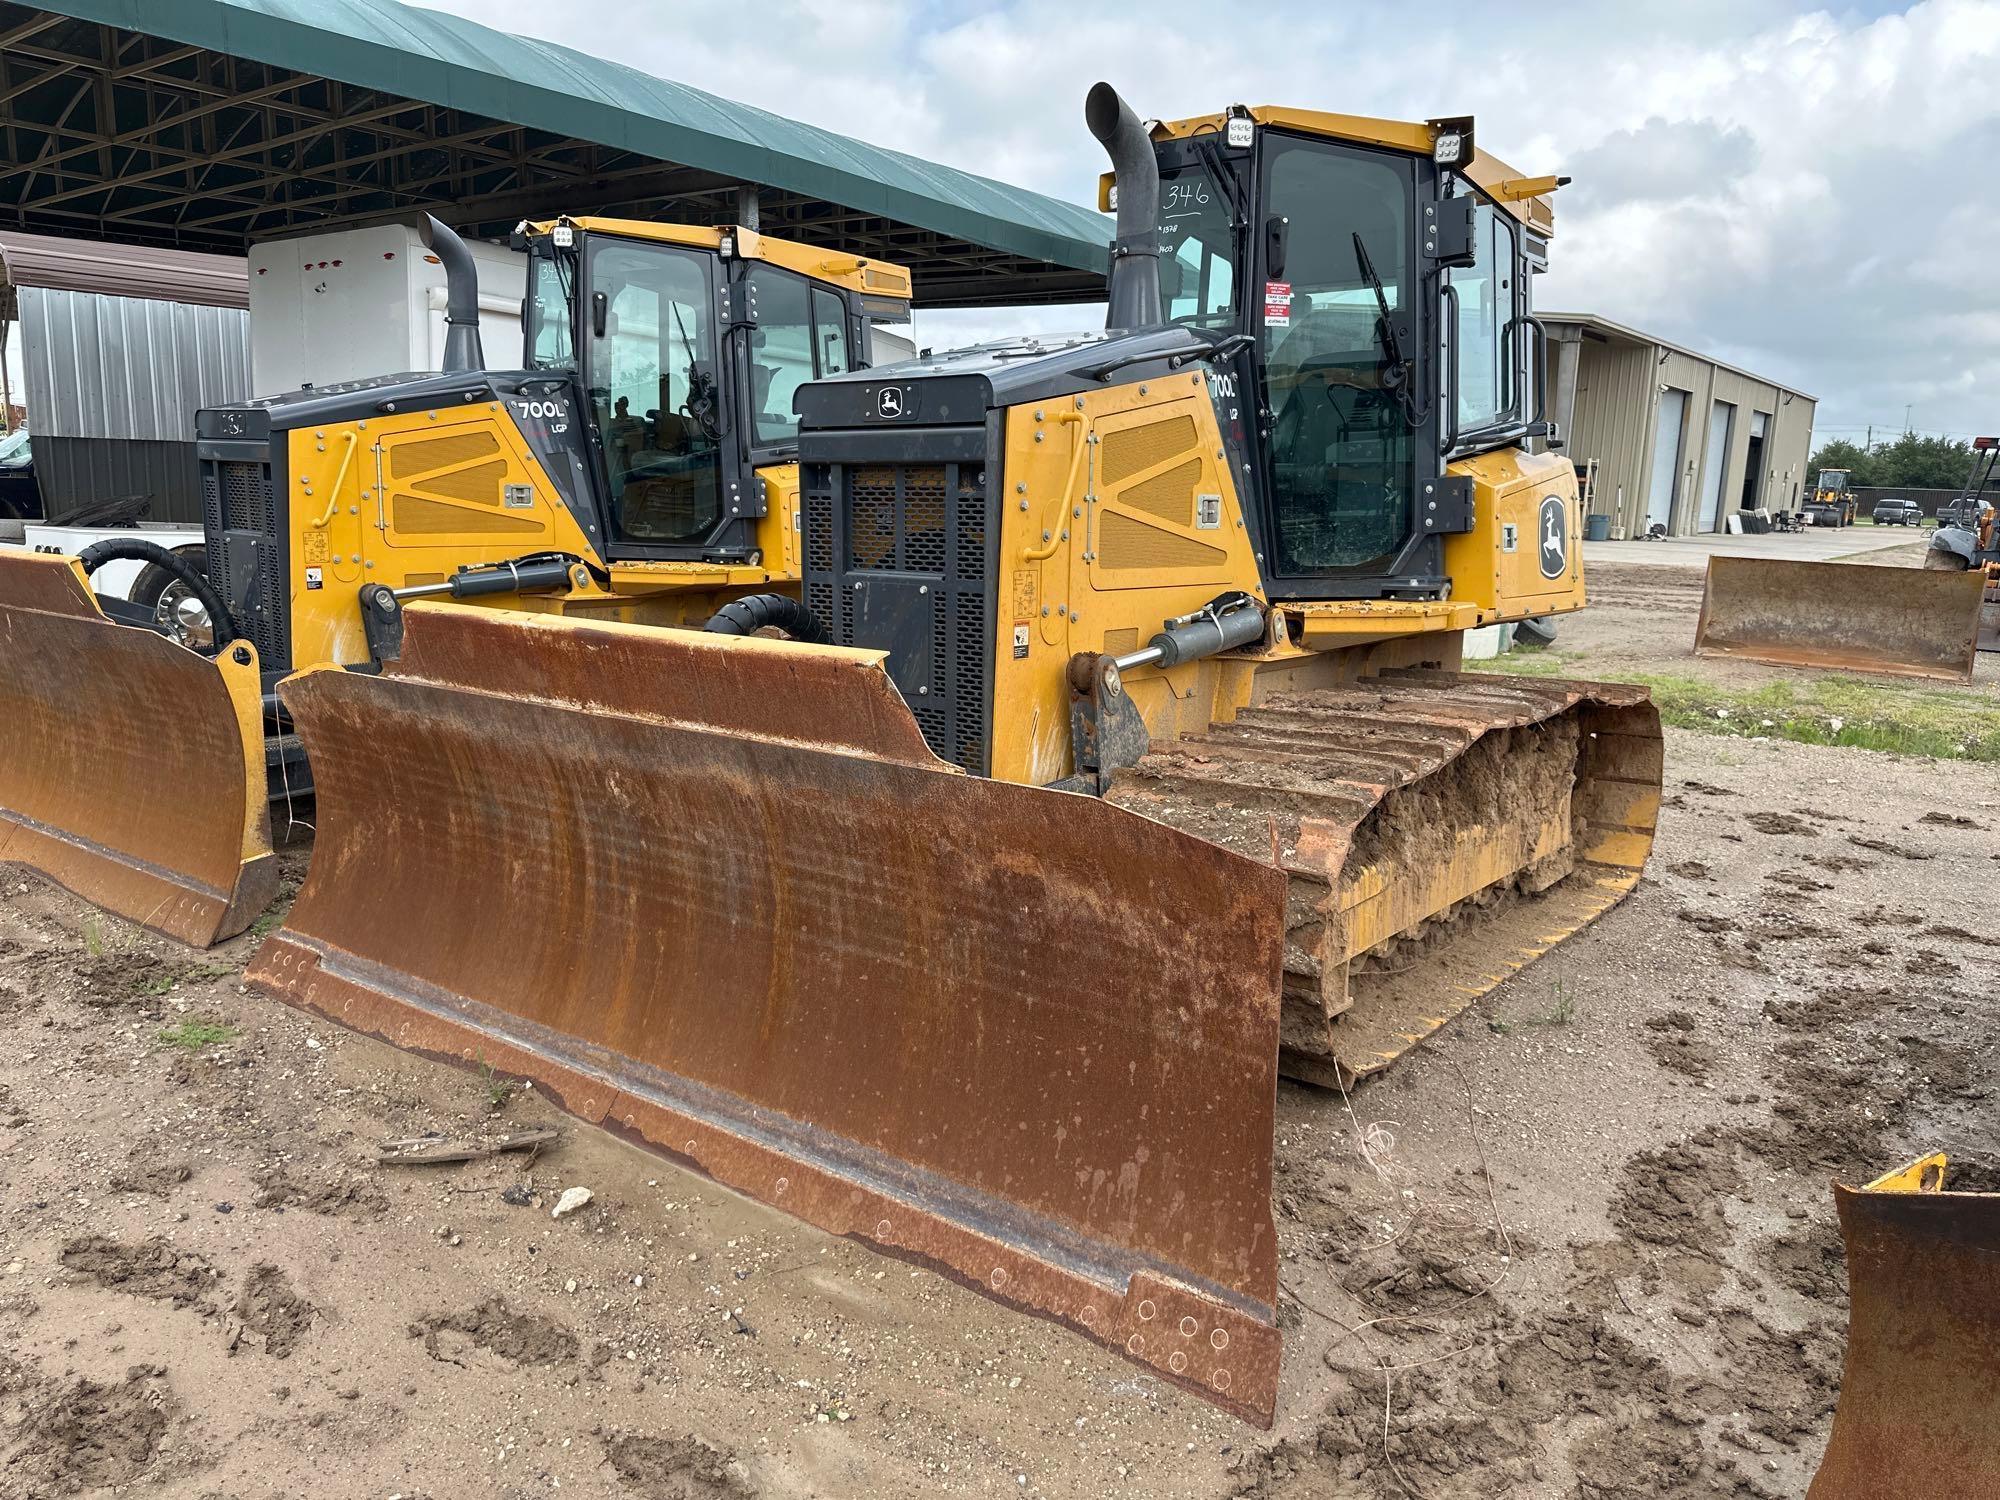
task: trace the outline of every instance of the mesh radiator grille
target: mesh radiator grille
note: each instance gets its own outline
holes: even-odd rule
[[[993,639],[992,565],[989,558],[987,474],[984,462],[962,462],[849,465],[818,463],[805,465],[802,481],[806,603],[837,644],[889,649],[892,671],[933,753],[974,773],[988,770]],[[925,590],[926,616],[903,623],[904,640],[870,639],[858,601],[864,589],[919,583]],[[911,662],[928,655],[929,677],[913,682]]]
[[[286,536],[267,462],[203,459],[200,467],[209,578],[217,582],[239,630],[252,640],[264,672],[290,668]]]

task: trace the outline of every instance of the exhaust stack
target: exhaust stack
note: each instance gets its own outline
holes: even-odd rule
[[[479,330],[477,269],[469,250],[459,235],[433,215],[425,213],[417,226],[424,243],[440,260],[447,278],[447,334],[441,369],[446,373],[485,370]]]
[[[1150,136],[1132,110],[1109,83],[1099,82],[1091,88],[1086,100],[1086,123],[1092,134],[1103,144],[1111,161],[1117,193],[1116,237],[1113,243],[1106,328],[1114,330],[1150,327],[1161,323],[1157,209],[1159,194],[1158,168]]]

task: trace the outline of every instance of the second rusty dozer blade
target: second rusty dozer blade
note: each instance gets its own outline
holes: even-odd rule
[[[875,653],[438,604],[408,610],[404,654],[378,677],[311,669],[281,688],[315,767],[315,858],[286,924],[253,959],[251,981],[293,1003],[418,1052],[533,1080],[567,1109],[825,1229],[928,1263],[1004,1301],[1064,1323],[1254,1422],[1271,1421],[1278,1368],[1276,1249],[1270,1205],[1284,884],[1282,872],[1090,798],[973,778],[934,758]]]
[[[1947,1159],[1940,1153],[1919,1160],[1858,1190],[1836,1184],[1834,1190],[1844,1243],[1849,1291],[1848,1343],[1832,1434],[1807,1500],[1993,1500],[2000,1495],[2000,1194],[1944,1192]]]
[[[1716,556],[1709,561],[1695,644],[1697,654],[1742,658],[1777,665],[1866,672],[1970,683],[1980,623],[1981,583],[1976,571],[1946,572],[1878,565]]]
[[[147,629],[112,622],[100,610],[79,565],[65,557],[0,548],[0,858],[31,866],[100,907],[195,946],[205,946],[243,930],[276,894],[278,871],[269,836],[258,665],[253,648],[240,642],[211,661]]]

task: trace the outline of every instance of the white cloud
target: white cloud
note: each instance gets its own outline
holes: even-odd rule
[[[872,0],[700,0],[638,9],[625,0],[448,0],[440,6],[500,28],[545,37],[822,126],[1078,201],[1090,201],[1102,159],[1081,124],[1081,97],[1097,77],[1111,78],[1142,112],[1165,117],[1211,111],[1228,102],[1274,103],[1404,118],[1474,112],[1483,144],[1527,172],[1571,172],[1579,180],[1559,195],[1552,271],[1536,289],[1541,306],[1587,308],[1725,357],[1821,395],[1821,428],[1899,423],[1906,403],[1918,428],[1964,432],[1998,426],[2000,281],[1991,274],[1985,180],[2000,127],[2000,0],[1934,0],[1890,13],[1806,11],[1771,0],[1686,0],[1673,6],[1620,8],[1575,0],[1504,6],[1445,0],[1422,9],[1282,2],[1257,9],[1171,0],[1115,9],[1063,0],[1003,0],[973,9]],[[1090,312],[1038,309],[1014,318],[988,311],[924,317],[917,332],[929,342],[1088,322]]]

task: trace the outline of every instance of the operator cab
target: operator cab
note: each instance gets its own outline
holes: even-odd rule
[[[1540,412],[1529,275],[1546,264],[1547,210],[1493,196],[1498,164],[1472,153],[1470,120],[1438,121],[1426,127],[1294,111],[1233,111],[1225,115],[1156,126],[1162,318],[1216,336],[1243,336],[1219,377],[1225,412],[1239,428],[1254,424],[1249,478],[1267,590],[1273,598],[1441,597],[1448,592],[1440,539],[1463,526],[1445,471],[1451,461],[1550,434]]]
[[[767,509],[757,469],[795,460],[798,430],[791,399],[801,383],[867,366],[875,323],[907,320],[910,279],[900,268],[764,238],[753,231],[566,219],[524,228],[520,240],[530,257],[524,323],[529,369],[570,376],[582,390],[591,473],[611,560],[734,561],[753,552],[755,524]]]

